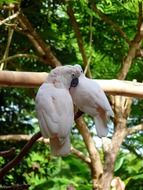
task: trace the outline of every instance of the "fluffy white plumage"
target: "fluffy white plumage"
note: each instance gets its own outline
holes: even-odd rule
[[[70,152],[70,134],[72,126],[74,119],[73,104],[72,99],[69,92],[69,87],[70,89],[72,79],[74,78],[78,78],[80,74],[80,72],[76,67],[70,66],[61,66],[52,70],[47,79],[40,87],[36,96],[36,110],[42,135],[46,138],[50,138],[50,144],[51,150],[53,155],[58,156],[64,156],[69,154]]]
[[[99,86],[95,80],[89,79],[82,73],[84,72],[82,72],[79,78],[79,82],[77,86],[74,88],[75,87],[70,88],[70,93],[72,97],[74,104],[82,111],[88,114],[93,117],[94,117],[95,125],[97,133],[98,136],[101,137],[107,136],[108,130],[107,125],[108,119],[109,121],[110,116],[114,117],[114,114],[106,96],[104,92],[100,86]],[[82,70],[82,69],[80,65],[75,65],[81,72]]]

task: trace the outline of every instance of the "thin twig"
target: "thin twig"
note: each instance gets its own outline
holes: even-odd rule
[[[136,57],[140,57],[143,58],[143,49],[140,49],[136,51]]]
[[[83,153],[76,149],[72,147],[71,148],[71,152],[77,157],[89,165],[91,164],[91,162],[90,158],[84,155]]]
[[[0,186],[0,190],[28,190],[29,186],[30,185],[24,184],[19,184],[21,185],[17,184],[16,185],[8,186]]]
[[[1,21],[0,22],[0,26],[11,20],[15,19],[19,14],[19,11],[14,14]]]
[[[128,130],[127,135],[131,135],[137,132],[142,131],[143,131],[143,124],[139,124],[139,125],[134,126],[130,128],[128,128]]]
[[[42,61],[43,62],[45,61],[40,57],[37,56],[33,54],[15,54],[17,55],[13,55],[1,60],[0,59],[0,64],[6,61],[7,62],[17,58],[25,57],[26,58],[30,58]]]
[[[6,68],[7,62],[6,60],[8,56],[9,52],[9,50],[12,38],[14,31],[13,29],[9,28],[8,31],[8,39],[5,51],[3,57],[2,61],[3,59],[4,61],[0,63],[1,65],[0,66],[0,70],[4,70],[2,69]]]
[[[14,154],[15,154],[15,149],[16,151],[15,147],[12,147],[11,149],[4,151],[0,151],[0,156],[4,157],[8,157]]]
[[[3,56],[3,60],[4,60],[8,57],[10,45],[11,43],[14,31],[14,29],[10,28],[8,28],[8,38],[6,48]],[[6,69],[7,61],[3,61],[5,62],[2,62],[0,66],[0,70],[3,70],[5,67]],[[9,11],[9,15],[11,15],[11,11]],[[13,14],[13,11],[12,12]]]
[[[92,39],[93,41],[92,37],[93,39],[92,25],[93,19],[93,15],[91,15],[90,20],[89,28],[90,34],[89,41],[89,45],[90,55],[87,61],[87,65],[85,67],[84,72],[85,76],[87,72],[90,65],[91,60],[93,51],[92,50]]]
[[[67,11],[67,13],[69,17],[74,31],[76,36],[78,45],[82,58],[84,65],[85,68],[88,63],[86,53],[84,47],[83,41],[79,27],[78,23],[77,22],[72,8],[68,2]],[[89,78],[93,78],[92,77],[89,67],[88,70],[87,74]]]

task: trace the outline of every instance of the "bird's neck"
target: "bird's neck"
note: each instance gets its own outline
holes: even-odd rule
[[[80,75],[79,79],[85,79],[86,77],[84,73]]]

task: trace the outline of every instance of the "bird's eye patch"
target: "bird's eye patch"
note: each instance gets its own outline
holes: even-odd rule
[[[71,87],[76,87],[78,84],[79,83],[79,79],[77,78],[73,78],[71,82],[70,88]]]

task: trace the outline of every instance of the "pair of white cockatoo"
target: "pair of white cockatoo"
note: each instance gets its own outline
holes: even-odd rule
[[[69,65],[65,66],[61,66],[57,67],[50,72],[47,79],[40,87],[36,96],[36,110],[42,135],[44,137],[50,139],[50,144],[51,150],[53,155],[60,156],[64,156],[69,154],[71,146],[70,145],[70,135],[72,127],[74,120],[74,110],[73,103],[82,111],[88,114],[94,118],[97,134],[100,137],[106,136],[108,132],[107,123],[110,117],[114,115],[110,105],[106,96],[104,92],[101,88],[96,82],[95,80],[89,79],[85,76],[82,69],[80,65],[76,65],[72,66]]]

